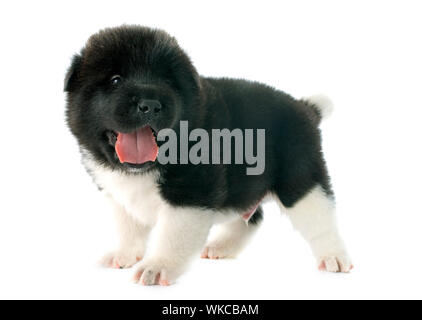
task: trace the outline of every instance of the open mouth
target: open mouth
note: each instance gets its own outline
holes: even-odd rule
[[[156,132],[148,125],[129,133],[124,133],[112,131],[107,132],[109,142],[115,149],[116,154],[120,162],[132,165],[141,165],[150,162],[155,162],[157,158],[159,149],[156,140]]]

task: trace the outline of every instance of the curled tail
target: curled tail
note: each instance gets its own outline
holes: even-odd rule
[[[324,95],[314,95],[301,99],[301,101],[302,101],[313,109],[318,117],[320,122],[324,120],[330,116],[333,111],[334,106],[333,103],[330,98]]]

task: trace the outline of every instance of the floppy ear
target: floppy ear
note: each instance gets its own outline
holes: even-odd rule
[[[69,92],[73,90],[77,81],[79,70],[82,63],[82,57],[79,55],[74,55],[72,61],[71,65],[69,68],[65,77],[64,84],[64,90],[65,92]]]

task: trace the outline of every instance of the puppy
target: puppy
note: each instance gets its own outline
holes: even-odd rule
[[[187,55],[179,46],[175,39],[163,31],[137,26],[123,26],[104,30],[91,36],[79,54],[75,55],[66,76],[64,89],[67,94],[66,112],[68,125],[79,144],[84,165],[98,187],[108,199],[116,215],[121,237],[120,249],[106,256],[103,261],[105,267],[128,268],[141,261],[134,280],[144,285],[171,285],[184,271],[191,260],[202,252],[202,258],[220,259],[237,256],[262,222],[261,202],[268,197],[274,197],[311,247],[320,269],[332,272],[348,272],[352,265],[336,226],[334,197],[321,148],[320,121],[330,112],[331,104],[329,100],[319,96],[299,101],[269,86],[244,80],[207,78],[199,75]],[[153,226],[157,228],[158,240],[145,256],[149,234]],[[203,141],[199,159],[190,155],[199,155],[192,151],[200,137]],[[224,148],[214,148],[214,142],[225,138]],[[217,229],[213,237],[209,237],[210,230],[215,224]],[[215,136],[215,132],[225,132],[226,136]],[[174,135],[163,132],[179,134],[176,140],[171,139]],[[237,146],[245,152],[237,153]],[[242,139],[242,144],[232,145]]]

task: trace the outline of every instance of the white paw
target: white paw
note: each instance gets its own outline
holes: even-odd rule
[[[336,229],[333,229],[315,238],[311,241],[311,245],[315,256],[317,260],[319,270],[323,271],[332,272],[341,272],[346,273],[350,272],[353,268],[353,266],[343,242]]]
[[[201,258],[206,259],[218,259],[231,258],[235,258],[239,250],[233,246],[220,244],[214,243],[216,244],[213,244],[207,245],[201,254]]]
[[[181,268],[166,261],[162,260],[151,259],[147,261],[142,262],[138,270],[135,274],[134,279],[135,283],[139,283],[146,286],[156,285],[167,286],[174,283],[177,278],[181,273]]]
[[[107,268],[121,269],[128,268],[132,267],[134,265],[142,259],[142,255],[138,253],[138,254],[131,252],[120,251],[116,251],[108,254],[104,256],[100,262],[100,265]]]
[[[337,256],[323,257],[318,259],[318,268],[322,271],[333,272],[337,273],[338,272],[347,273],[351,271],[354,267],[350,259],[347,255],[339,255]]]

